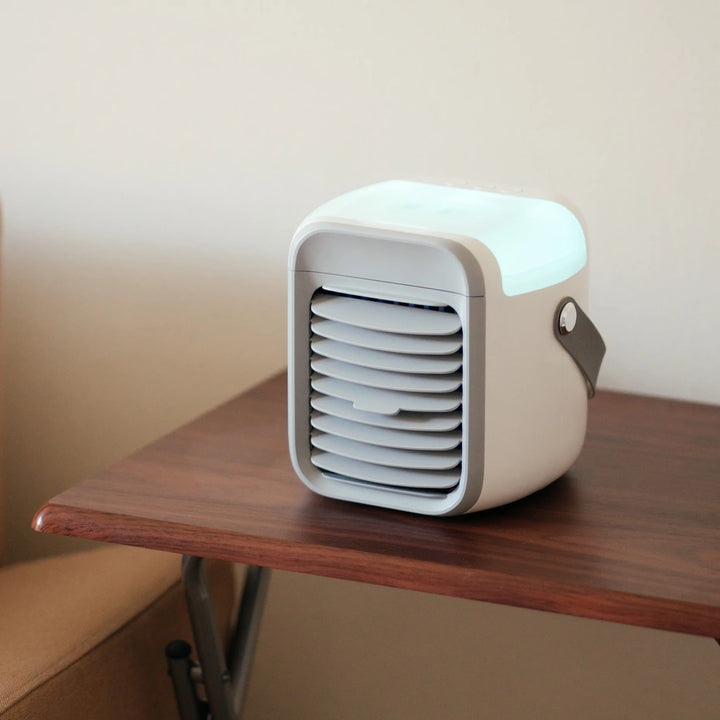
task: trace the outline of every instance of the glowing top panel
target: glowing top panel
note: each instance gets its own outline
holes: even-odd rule
[[[506,295],[516,295],[541,289],[566,280],[584,267],[587,259],[585,237],[580,223],[573,213],[561,204],[545,199],[404,181],[388,181],[351,191],[320,206],[307,219],[325,217],[422,232],[426,234],[449,233],[471,237],[484,244],[496,258],[500,271],[503,290]]]

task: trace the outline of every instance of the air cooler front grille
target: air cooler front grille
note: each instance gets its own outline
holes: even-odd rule
[[[405,303],[318,290],[310,301],[311,460],[325,475],[339,481],[366,485],[391,491],[433,496],[445,495],[459,483],[462,464],[462,425],[463,339],[460,318],[452,308],[446,305]]]

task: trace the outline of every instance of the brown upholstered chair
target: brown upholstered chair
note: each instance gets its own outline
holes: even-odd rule
[[[8,566],[0,570],[0,719],[5,720],[52,720],[177,719],[178,715],[164,656],[164,646],[177,637],[192,640],[179,576],[180,562],[178,556],[124,547],[105,547],[95,550]],[[227,635],[234,596],[233,572],[230,564],[218,563],[209,568],[221,630]]]

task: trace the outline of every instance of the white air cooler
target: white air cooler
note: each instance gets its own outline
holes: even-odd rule
[[[304,220],[293,238],[289,259],[289,441],[292,463],[301,480],[313,491],[332,498],[432,515],[461,514],[500,505],[534,492],[562,475],[577,458],[584,441],[588,398],[592,393],[605,346],[582,309],[587,303],[586,242],[580,222],[563,204],[536,197],[392,180],[356,190],[324,204]]]

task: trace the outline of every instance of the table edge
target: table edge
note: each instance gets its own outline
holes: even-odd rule
[[[242,533],[194,526],[168,521],[158,521],[64,504],[51,499],[36,512],[31,525],[35,531],[181,554],[188,554],[282,570],[504,605],[699,636],[720,638],[720,607],[680,600],[652,597],[631,593],[544,580],[529,586],[527,579],[500,572],[450,566],[430,561],[415,561],[413,572],[408,573],[401,560],[356,549],[326,548],[309,542],[300,544],[292,541],[258,537]]]

